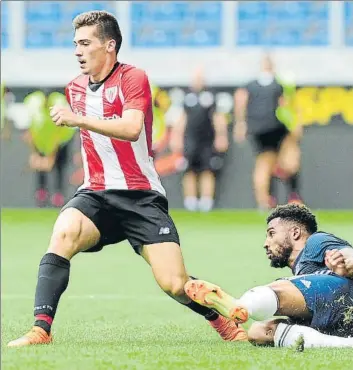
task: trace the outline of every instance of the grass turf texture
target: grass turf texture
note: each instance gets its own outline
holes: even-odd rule
[[[222,341],[218,335],[203,319],[164,295],[157,286],[146,263],[134,253],[127,243],[106,247],[101,253],[77,255],[73,260],[69,287],[62,297],[53,328],[55,345],[15,349],[6,349],[6,342],[23,334],[31,327],[33,320],[33,299],[39,262],[46,249],[57,212],[53,210],[17,210],[3,209],[1,218],[2,278],[2,369],[71,369],[250,369],[352,369],[353,350],[325,349],[306,350],[302,353],[297,353],[291,349],[256,348],[246,343],[227,343]],[[224,211],[207,214],[191,214],[174,210],[173,216],[179,229],[186,265],[190,274],[217,283],[235,296],[254,286],[267,283],[280,276],[290,275],[290,271],[271,269],[262,248],[265,232],[265,216],[251,211]],[[320,229],[334,233],[353,242],[353,212],[317,212]]]

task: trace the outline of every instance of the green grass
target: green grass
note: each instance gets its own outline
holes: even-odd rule
[[[102,252],[95,254],[80,254],[73,260],[69,287],[61,300],[53,329],[56,343],[49,346],[14,349],[6,349],[6,343],[24,333],[31,326],[33,318],[33,300],[38,264],[46,248],[57,212],[50,210],[2,210],[2,228],[1,232],[2,252],[2,332],[2,369],[40,370],[59,369],[155,369],[326,369],[351,369],[353,361],[352,350],[307,350],[303,353],[296,353],[290,349],[272,349],[256,348],[246,343],[224,343],[204,320],[164,295],[155,284],[148,266],[135,254],[127,243],[106,247]],[[180,232],[183,252],[188,270],[192,275],[215,282],[237,296],[252,286],[266,283],[278,277],[291,274],[289,270],[270,269],[262,249],[265,216],[252,211],[236,212],[215,212],[211,214],[193,215],[176,210],[173,215]],[[353,242],[353,212],[318,212],[320,228],[334,233]]]

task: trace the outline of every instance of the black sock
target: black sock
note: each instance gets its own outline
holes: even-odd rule
[[[215,311],[209,308],[203,306],[193,301],[192,301],[189,303],[184,305],[187,307],[196,313],[197,313],[203,316],[206,320],[211,321],[212,321],[216,320],[219,316],[219,314]],[[197,280],[197,278],[191,276],[189,277],[193,280]]]
[[[287,183],[288,181],[288,186],[291,192],[294,193],[298,193],[299,174],[297,173],[288,178]]]
[[[196,313],[197,313],[203,316],[206,320],[211,321],[212,321],[216,320],[219,316],[219,314],[213,310],[209,308],[203,306],[193,301],[192,301],[189,303],[184,305],[187,307]]]
[[[70,261],[53,253],[48,253],[43,256],[39,266],[38,279],[36,290],[34,311],[35,321],[34,325],[43,328],[48,334],[50,331],[52,322],[54,318],[61,294],[66,290],[69,281],[70,265]]]

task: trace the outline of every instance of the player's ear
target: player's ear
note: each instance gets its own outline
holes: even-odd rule
[[[116,41],[113,39],[112,39],[108,41],[107,46],[106,48],[107,52],[113,52],[115,49],[116,45]]]
[[[301,228],[297,226],[294,226],[292,230],[292,235],[294,240],[299,240],[301,236],[302,232]]]

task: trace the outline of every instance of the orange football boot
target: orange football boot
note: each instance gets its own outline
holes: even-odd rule
[[[50,344],[52,341],[52,335],[50,334],[48,335],[45,330],[37,326],[33,326],[33,327],[28,333],[21,337],[8,343],[7,347],[20,347],[32,345],[46,344]]]
[[[208,307],[214,310],[224,317],[234,321],[237,324],[243,323],[247,321],[249,317],[247,309],[238,304],[237,300],[223,291],[220,287],[208,282],[200,280],[189,280],[184,287],[185,292],[189,297],[189,298],[203,306]]]
[[[236,324],[233,320],[228,319],[220,315],[216,320],[208,322],[219,334],[223,340],[228,341],[248,341],[248,337],[247,333],[240,324]]]

